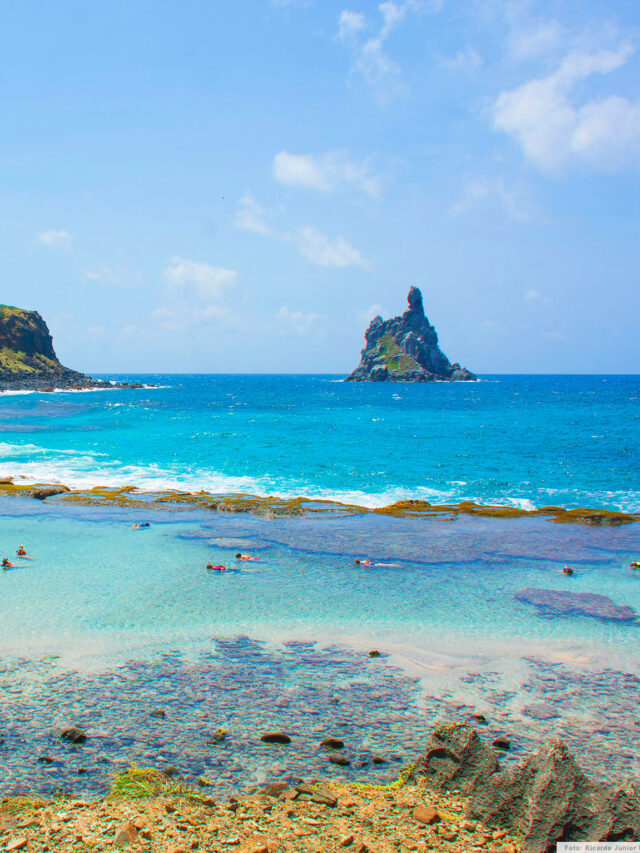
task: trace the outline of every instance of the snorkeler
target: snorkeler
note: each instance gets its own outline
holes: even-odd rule
[[[150,527],[150,523],[146,521],[145,522],[134,524],[131,529],[141,529]]]
[[[572,575],[574,574],[574,570],[567,565],[564,565],[566,566],[562,569],[562,573],[565,575]]]
[[[207,564],[206,568],[210,571],[222,572],[226,572],[226,567],[222,565],[217,565]]]
[[[249,555],[238,552],[235,556],[235,559],[243,561],[258,561],[258,557],[253,557]]]
[[[27,553],[23,545],[20,545],[16,551],[16,555],[20,557],[27,557]]]
[[[4,569],[13,568],[13,564],[9,561],[9,559],[5,557],[2,561],[2,569]]]

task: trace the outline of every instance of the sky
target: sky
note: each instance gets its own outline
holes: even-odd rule
[[[410,285],[421,287],[426,312],[448,357],[479,373],[640,373],[640,179],[640,7],[635,0],[238,0],[132,0],[24,0],[4,7],[0,39],[0,196],[3,285],[0,302],[40,311],[48,323],[62,362],[85,372],[346,373],[356,367],[370,317],[401,314]]]

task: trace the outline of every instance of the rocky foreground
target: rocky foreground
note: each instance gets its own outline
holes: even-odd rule
[[[589,780],[560,741],[554,740],[516,767],[502,772],[497,750],[484,744],[473,727],[464,723],[438,724],[420,760],[404,771],[396,782],[384,787],[319,781],[273,782],[218,803],[176,778],[174,772],[133,768],[116,780],[109,798],[91,803],[78,800],[33,801],[24,799],[4,800],[0,806],[0,842],[4,851],[150,850],[159,853],[184,853],[194,850],[270,853],[277,851],[356,851],[362,853],[441,850],[456,853],[473,850],[506,853],[549,853],[559,841],[640,841],[640,792],[634,783],[611,788]]]
[[[373,318],[365,333],[366,346],[361,352],[361,361],[357,368],[347,377],[347,381],[386,381],[409,382],[458,381],[475,381],[478,377],[457,363],[451,364],[439,346],[437,332],[425,316],[421,291],[415,287],[411,287],[408,294],[408,308],[402,315],[385,321],[379,315]]]

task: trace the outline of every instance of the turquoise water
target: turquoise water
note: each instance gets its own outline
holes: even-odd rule
[[[615,624],[581,616],[549,617],[514,597],[524,587],[598,593],[640,611],[640,575],[627,565],[640,556],[640,524],[600,528],[555,524],[542,519],[397,519],[373,514],[272,519],[192,510],[151,510],[149,529],[133,530],[139,511],[89,507],[6,497],[0,500],[0,558],[24,544],[33,559],[0,574],[0,793],[21,790],[103,792],[113,771],[131,760],[213,777],[215,796],[264,779],[334,773],[318,743],[322,736],[344,734],[352,761],[340,774],[381,782],[397,775],[397,762],[415,758],[436,718],[466,719],[474,710],[486,714],[488,739],[506,732],[513,741],[513,760],[552,734],[562,736],[590,771],[606,778],[639,772],[637,702],[640,680],[639,623]],[[638,379],[634,377],[496,377],[476,385],[393,386],[343,384],[330,377],[144,377],[160,389],[0,396],[1,475],[74,486],[127,485],[336,498],[374,506],[405,497],[541,506],[548,503],[638,510]],[[82,748],[63,746],[51,731],[68,723],[82,725],[91,735]],[[275,727],[292,732],[293,746],[272,751],[259,743],[258,732]],[[230,731],[227,746],[213,749],[206,740],[219,725]],[[527,708],[544,703],[548,720],[533,718]],[[221,575],[206,571],[206,563],[223,564],[234,571]],[[238,549],[259,559],[245,564],[234,560]],[[167,711],[162,723],[148,713],[158,705]],[[356,566],[355,556],[390,565]],[[560,574],[565,562],[575,567],[571,578]],[[369,761],[375,752],[387,758],[381,766]]]
[[[529,507],[548,505],[604,507],[638,511],[640,506],[637,472],[640,465],[640,378],[631,376],[500,376],[478,383],[399,384],[344,383],[327,376],[135,376],[162,386],[156,389],[76,393],[9,395],[0,396],[0,473],[78,486],[127,484],[149,489],[167,486],[216,492],[240,491],[261,495],[330,497],[372,506],[415,497],[437,502],[464,499]]]

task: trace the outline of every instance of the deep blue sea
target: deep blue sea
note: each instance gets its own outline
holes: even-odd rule
[[[435,502],[468,500],[533,508],[545,504],[640,510],[640,376],[488,376],[478,383],[399,384],[345,383],[332,376],[163,375],[126,377],[160,385],[154,389],[45,394],[5,394],[0,397],[0,474],[78,486],[127,484],[150,490],[161,487],[264,495],[324,497],[371,506],[385,505],[402,498],[420,498]]]
[[[485,739],[506,733],[513,745],[505,761],[517,760],[549,736],[561,736],[589,771],[607,779],[639,773],[637,696],[640,689],[639,621],[611,622],[573,613],[551,615],[516,597],[523,588],[597,594],[640,612],[640,573],[629,566],[640,554],[640,524],[596,527],[555,523],[545,518],[397,518],[369,513],[270,518],[181,507],[144,509],[150,528],[134,529],[140,510],[2,496],[0,503],[0,557],[11,557],[15,567],[0,573],[0,793],[69,791],[89,795],[105,793],[113,773],[129,764],[177,766],[188,778],[209,777],[214,797],[263,781],[336,773],[318,742],[328,735],[343,737],[352,764],[338,771],[349,778],[379,783],[397,777],[398,763],[416,759],[436,719],[467,719],[473,711],[486,715]],[[330,498],[373,507],[416,496],[436,503],[463,500],[533,507],[554,504],[640,511],[640,377],[494,376],[476,384],[349,384],[330,376],[164,376],[135,377],[159,388],[0,395],[0,474],[21,482],[59,482],[72,486],[115,485]],[[90,734],[84,747],[65,746],[52,732],[63,725],[79,725]],[[258,735],[269,728],[291,732],[291,747],[265,747]],[[224,747],[211,747],[209,735],[221,726],[229,731]],[[31,560],[14,557],[18,544],[25,544]],[[226,573],[209,572],[206,563],[227,566]],[[381,766],[370,763],[373,752],[388,759]],[[238,550],[257,559],[238,562]],[[54,763],[35,761],[44,752]]]

